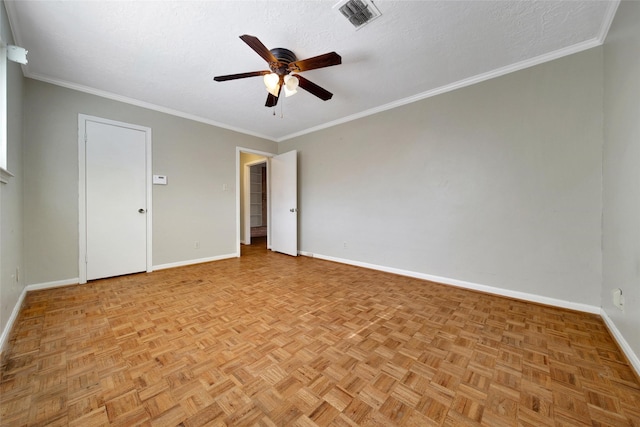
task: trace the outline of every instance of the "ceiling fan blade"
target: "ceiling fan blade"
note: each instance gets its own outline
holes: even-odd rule
[[[288,65],[289,72],[300,72],[315,69],[341,64],[341,57],[335,52],[331,52],[325,54],[310,58],[293,62]]]
[[[272,107],[276,106],[278,101],[278,97],[276,97],[270,93],[269,92],[265,105],[267,107]]]
[[[257,37],[245,34],[240,37],[243,41],[264,59],[269,63],[278,62],[277,58],[273,55],[270,51]]]
[[[261,76],[272,73],[268,69],[263,71],[258,71],[243,73],[234,74],[214,77],[214,80],[219,82],[224,81],[239,79],[251,77]]]
[[[295,75],[299,81],[299,87],[305,90],[318,97],[324,101],[326,101],[332,98],[333,94],[325,89],[312,82],[305,78],[299,75]]]

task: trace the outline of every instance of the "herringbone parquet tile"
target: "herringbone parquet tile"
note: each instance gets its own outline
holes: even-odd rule
[[[241,258],[91,282],[85,285],[30,292],[21,311],[3,362],[0,380],[0,419],[2,425],[58,425],[245,426],[441,426],[542,426],[587,425],[640,426],[640,384],[598,316],[517,301],[413,279],[302,257],[294,258],[249,247]]]

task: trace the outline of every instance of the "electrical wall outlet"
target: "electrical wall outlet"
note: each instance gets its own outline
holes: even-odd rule
[[[612,294],[613,298],[613,303],[619,310],[623,311],[624,309],[624,297],[620,288],[616,288],[618,289],[613,290]]]

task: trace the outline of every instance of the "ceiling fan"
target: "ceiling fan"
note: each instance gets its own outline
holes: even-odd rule
[[[272,107],[276,105],[282,89],[285,88],[285,95],[288,96],[295,93],[298,86],[325,101],[332,98],[332,93],[296,73],[341,64],[341,58],[335,51],[299,61],[293,52],[284,48],[276,48],[269,50],[257,37],[249,35],[243,35],[239,37],[264,59],[269,63],[269,70],[251,72],[220,76],[213,77],[215,81],[226,81],[251,77],[264,76],[265,84],[269,92],[265,105],[267,107]]]

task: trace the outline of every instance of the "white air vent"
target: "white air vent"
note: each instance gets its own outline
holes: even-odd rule
[[[338,9],[343,16],[348,19],[351,24],[357,29],[359,29],[368,23],[380,16],[380,12],[371,0],[342,0],[333,7],[334,9]]]

